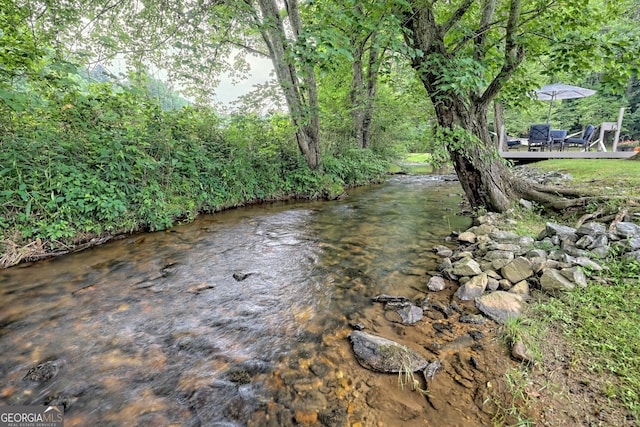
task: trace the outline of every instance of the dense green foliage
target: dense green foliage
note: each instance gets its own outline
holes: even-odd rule
[[[3,252],[37,241],[45,251],[70,247],[96,236],[109,235],[142,229],[157,230],[170,227],[177,221],[192,219],[197,214],[258,201],[296,197],[309,198],[338,197],[345,186],[360,185],[379,179],[386,170],[386,161],[369,150],[353,150],[347,145],[336,146],[327,152],[324,170],[310,170],[294,143],[295,132],[286,116],[277,114],[262,116],[249,114],[221,116],[208,106],[184,106],[186,102],[160,82],[147,76],[142,69],[130,74],[129,79],[118,85],[101,66],[87,71],[83,67],[63,59],[64,47],[51,48],[54,42],[43,28],[28,26],[30,9],[10,2],[0,12],[0,195],[0,240]]]
[[[221,116],[208,107],[192,106],[161,82],[149,77],[146,71],[150,65],[165,66],[175,82],[190,82],[206,100],[225,65],[235,77],[247,72],[242,57],[230,61],[231,47],[243,46],[249,52],[267,52],[258,31],[264,28],[247,24],[258,9],[256,2],[216,2],[210,5],[181,2],[142,2],[143,7],[130,7],[133,3],[126,1],[113,4],[75,0],[52,6],[46,2],[20,2],[0,0],[0,239],[24,244],[39,237],[51,246],[62,245],[79,236],[170,227],[176,220],[192,218],[198,213],[259,200],[288,197],[335,197],[345,186],[365,183],[380,176],[386,161],[406,151],[432,151],[440,142],[434,134],[434,106],[407,61],[421,53],[407,48],[398,25],[408,2],[336,2],[328,0],[300,3],[304,23],[301,38],[287,42],[305,66],[316,65],[322,165],[317,171],[308,170],[296,145],[295,131],[285,117],[275,114]],[[575,128],[589,121],[608,120],[618,105],[618,99],[598,104],[576,103],[576,115],[562,114]],[[353,112],[364,107],[361,97],[363,89],[370,90],[365,108],[371,108],[368,150],[357,149]],[[442,75],[452,89],[479,85],[476,67],[463,62],[464,67],[455,67],[453,75]],[[128,79],[117,84],[101,66],[86,67],[124,52],[127,60]],[[529,76],[518,75],[504,98],[512,94],[523,105],[522,88],[534,87],[545,68],[532,68]],[[354,92],[353,58],[369,59],[361,89]],[[625,39],[609,45],[613,53],[624,51]],[[570,70],[550,69],[558,77],[573,76]],[[471,9],[460,30],[477,15],[479,10]],[[579,77],[599,79],[583,67]],[[203,29],[197,24],[203,20],[220,23]],[[569,1],[561,7],[573,12],[574,3]],[[554,50],[544,52],[546,61],[553,59]],[[233,36],[219,28],[234,28]],[[628,91],[627,98],[633,101],[635,94]],[[220,54],[229,57],[220,63]]]
[[[287,117],[230,116],[223,119],[208,108],[185,107],[179,110],[163,111],[156,102],[133,90],[113,90],[110,84],[70,85],[66,76],[64,81],[52,79],[54,90],[37,93],[38,103],[26,104],[15,110],[4,104],[2,147],[0,154],[0,238],[23,244],[38,237],[52,246],[65,245],[78,236],[126,232],[138,229],[156,230],[170,227],[176,220],[193,218],[199,212],[213,211],[254,201],[291,197],[329,197],[338,195],[345,185],[362,184],[379,178],[385,170],[385,163],[368,151],[345,151],[338,157],[327,159],[326,174],[310,171],[291,142],[292,133]],[[57,83],[64,84],[64,90],[54,88]]]

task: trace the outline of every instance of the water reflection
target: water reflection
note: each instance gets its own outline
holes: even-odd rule
[[[59,404],[67,406],[66,425],[239,425],[285,425],[288,421],[319,413],[336,424],[345,419],[336,392],[340,383],[339,366],[349,355],[344,343],[350,314],[365,311],[371,296],[380,293],[401,293],[417,286],[435,261],[429,249],[451,231],[467,227],[468,219],[456,216],[458,186],[432,177],[401,177],[368,189],[357,189],[341,202],[283,203],[239,209],[199,218],[196,222],[164,232],[134,236],[74,255],[0,272],[0,404]]]

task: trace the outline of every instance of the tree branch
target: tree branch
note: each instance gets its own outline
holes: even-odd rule
[[[481,59],[486,55],[487,49],[486,45],[487,41],[487,33],[493,19],[494,13],[495,15],[496,0],[485,0],[482,9],[482,15],[478,31],[476,33],[474,55],[474,59],[477,61]]]
[[[500,70],[489,85],[481,97],[480,102],[487,104],[497,95],[505,83],[523,60],[524,58],[524,47],[517,42],[517,32],[519,27],[521,14],[522,0],[512,0],[506,27],[504,61]]]
[[[474,0],[465,0],[458,8],[448,20],[444,24],[440,26],[441,33],[445,34],[456,24],[457,24],[467,11],[471,5],[476,1]]]

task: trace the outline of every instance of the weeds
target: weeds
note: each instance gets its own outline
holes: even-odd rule
[[[526,412],[530,402],[528,393],[529,383],[527,371],[518,368],[509,370],[505,374],[505,382],[506,387],[505,394],[507,398],[505,399],[494,391],[491,398],[492,402],[496,405],[496,410],[492,420],[493,424],[500,427],[509,426],[518,427],[531,426],[535,425]]]
[[[416,378],[414,373],[409,367],[405,365],[398,373],[398,383],[401,389],[404,389],[405,385],[410,386],[411,391],[417,391],[421,393],[426,395],[428,392],[426,388],[424,389],[420,387],[420,382]]]
[[[617,401],[621,404],[637,419],[640,415],[640,330],[638,326],[640,322],[640,281],[639,276],[640,262],[611,256],[605,260],[607,268],[606,284],[592,283],[585,289],[580,289],[535,305],[533,316],[535,320],[560,326],[566,335],[569,344],[575,349],[577,360],[572,366],[576,369],[583,369],[602,378],[596,386],[600,388],[600,394],[613,404]]]
[[[157,230],[169,228],[178,222],[192,220],[199,212],[211,212],[256,201],[291,197],[314,198],[339,196],[345,186],[360,185],[380,179],[386,171],[386,161],[369,150],[343,150],[337,157],[325,156],[325,173],[310,170],[292,142],[292,131],[285,116],[262,117],[250,116],[221,118],[211,108],[189,107],[173,111],[162,111],[158,105],[133,91],[114,92],[109,84],[90,84],[85,87],[65,87],[51,97],[61,96],[68,108],[60,110],[57,102],[46,103],[24,111],[6,111],[0,153],[0,238],[2,266],[12,265],[32,253],[34,241],[40,241],[45,249],[54,250],[73,245],[77,236],[115,235],[136,230]]]

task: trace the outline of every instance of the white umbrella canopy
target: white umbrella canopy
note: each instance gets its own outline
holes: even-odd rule
[[[538,100],[550,101],[548,120],[549,122],[551,111],[551,107],[554,100],[571,99],[587,97],[596,93],[595,90],[559,83],[555,83],[544,86],[535,91]]]
[[[597,92],[594,90],[584,88],[560,83],[549,84],[535,91],[539,100],[552,101],[562,99],[571,99],[591,96]]]

